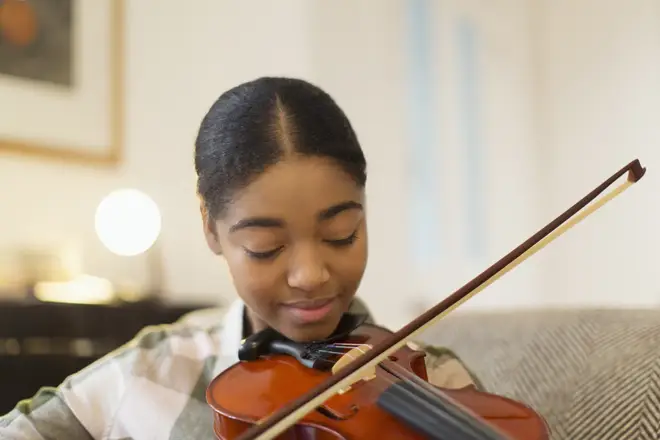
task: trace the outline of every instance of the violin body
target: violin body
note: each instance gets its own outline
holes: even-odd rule
[[[217,440],[231,440],[237,438],[249,428],[328,379],[332,372],[303,365],[297,358],[286,354],[275,354],[237,363],[214,378],[207,390],[207,401],[214,412],[213,426]],[[324,405],[309,413],[277,438],[281,440],[339,440],[376,439],[380,440],[425,439],[430,437],[413,428],[404,419],[422,415],[408,403],[384,396],[403,380],[393,370],[378,366],[371,376],[364,378],[327,400]],[[424,358],[427,353],[405,346],[389,357],[389,363],[394,363],[456,403],[462,410],[499,430],[507,438],[518,440],[546,440],[550,437],[544,420],[530,408],[516,401],[468,387],[456,390],[438,389],[429,384]],[[341,340],[342,346],[373,346],[392,334],[389,330],[365,323]],[[337,362],[341,356],[329,352],[324,359]],[[322,345],[315,345],[310,352],[327,352]],[[399,407],[394,413],[401,412],[403,418],[393,415],[392,407]]]

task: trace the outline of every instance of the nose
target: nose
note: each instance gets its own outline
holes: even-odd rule
[[[330,276],[327,265],[319,251],[312,245],[308,246],[300,246],[292,255],[288,276],[288,283],[290,287],[310,292],[317,290],[329,280]]]

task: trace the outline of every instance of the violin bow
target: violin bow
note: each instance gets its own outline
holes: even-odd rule
[[[441,318],[470,298],[484,289],[611,200],[620,194],[644,176],[646,169],[635,159],[613,175],[584,197],[517,247],[438,304],[431,308],[345,367],[316,387],[283,407],[267,418],[258,422],[235,440],[264,440],[273,439],[341,390],[361,379],[361,372],[374,368],[390,355],[405,345],[409,340],[437,322]],[[588,205],[626,173],[627,177],[626,181],[613,189],[590,206]]]

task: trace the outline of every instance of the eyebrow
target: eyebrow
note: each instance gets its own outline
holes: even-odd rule
[[[239,221],[230,227],[230,232],[234,232],[241,229],[256,227],[265,228],[269,228],[284,227],[284,221],[273,218],[263,217],[252,217],[250,218],[246,218]]]
[[[326,209],[319,213],[319,220],[327,220],[334,217],[339,214],[345,211],[353,209],[358,210],[363,210],[363,205],[357,202],[353,201],[347,201],[338,204]]]
[[[268,217],[251,217],[242,219],[230,227],[229,232],[234,232],[238,230],[249,228],[279,228],[284,227],[284,222],[280,219]],[[359,210],[363,210],[363,205],[354,201],[346,201],[330,207],[320,212],[318,215],[319,221],[328,220],[345,211],[353,209]]]

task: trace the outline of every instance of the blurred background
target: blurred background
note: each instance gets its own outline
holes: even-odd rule
[[[649,169],[643,180],[456,311],[574,307],[651,308],[660,302],[654,258],[660,242],[658,195],[660,162],[660,3],[650,0],[415,0],[233,2],[222,0],[0,0],[0,354],[1,412],[42,385],[56,385],[64,376],[123,342],[145,325],[171,322],[190,310],[225,306],[236,297],[225,263],[208,250],[202,235],[193,164],[193,144],[199,122],[218,95],[234,85],[264,75],[291,75],[312,81],[333,95],[353,122],[368,158],[369,266],[359,293],[382,324],[397,328],[455,290],[519,244],[636,157]],[[8,385],[12,376],[21,384]]]

